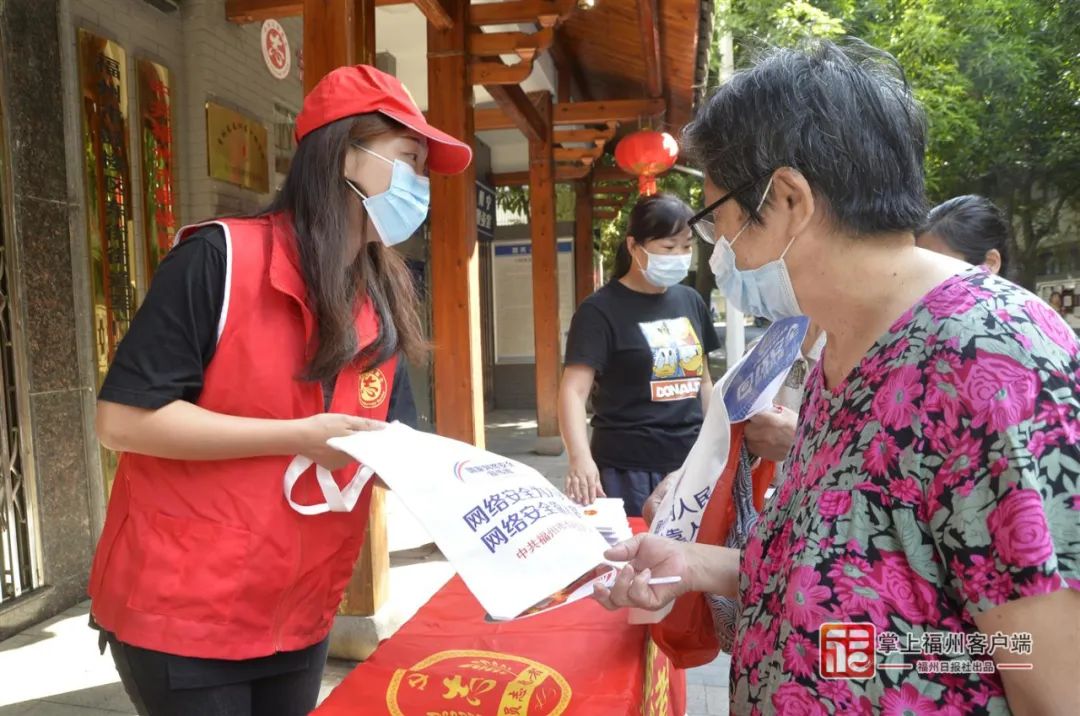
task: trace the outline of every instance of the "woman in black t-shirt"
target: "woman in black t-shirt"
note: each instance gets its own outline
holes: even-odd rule
[[[692,237],[687,221],[693,213],[685,203],[669,195],[642,197],[631,213],[626,241],[619,249],[614,279],[582,303],[572,321],[567,342],[566,363],[558,398],[561,433],[571,459],[565,492],[580,504],[590,504],[599,496],[622,497],[629,516],[641,515],[642,504],[666,474],[680,466],[697,436],[712,386],[706,355],[720,347],[706,303],[695,290],[678,284],[688,275],[692,253]],[[586,402],[595,385],[591,443],[586,428]]]

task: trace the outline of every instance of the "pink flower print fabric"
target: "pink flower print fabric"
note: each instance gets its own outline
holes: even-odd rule
[[[732,714],[1009,714],[1000,679],[996,674],[918,673],[917,669],[881,670],[870,680],[826,680],[818,675],[819,627],[826,622],[867,622],[920,644],[927,633],[976,633],[974,615],[1013,600],[1080,585],[1080,342],[1062,319],[1032,294],[979,268],[946,280],[897,321],[841,386],[826,389],[820,365],[811,377],[786,481],[767,505],[744,553],[731,680]],[[890,654],[887,661],[915,661],[924,657]],[[931,658],[943,660],[981,658],[955,653]]]

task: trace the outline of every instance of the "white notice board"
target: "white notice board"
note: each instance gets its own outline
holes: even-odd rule
[[[531,247],[530,241],[497,241],[491,243],[495,357],[496,363],[530,363],[535,361],[533,321]],[[569,238],[560,238],[557,257],[560,330],[560,355],[564,354],[566,337],[574,310],[574,287],[573,240]]]

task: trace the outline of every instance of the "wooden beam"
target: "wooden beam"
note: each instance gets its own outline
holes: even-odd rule
[[[579,143],[588,143],[607,142],[614,138],[615,134],[615,126],[613,124],[603,129],[588,129],[556,130],[554,136],[554,140],[556,144]]]
[[[301,15],[303,11],[303,0],[226,0],[225,7],[227,20],[234,23],[243,24],[270,19]]]
[[[484,439],[479,282],[479,262],[477,253],[475,167],[471,165],[463,174],[453,176],[431,175],[431,215],[437,219],[430,223],[430,264],[432,319],[434,354],[434,406],[436,431],[444,435],[483,447]],[[446,30],[428,26],[428,118],[431,124],[470,144],[474,142],[472,97],[473,93],[467,58],[469,0],[445,0],[453,26]]]
[[[595,184],[599,181],[620,181],[620,183],[629,183],[637,180],[637,177],[625,173],[617,166],[596,166],[592,167],[568,164],[560,164],[555,167],[555,181],[562,184],[566,181],[575,181],[591,173]],[[522,187],[529,183],[529,172],[504,172],[491,175],[492,184],[498,187]],[[602,193],[609,184],[593,190],[597,193]],[[631,187],[632,191],[636,191],[636,185],[625,184]]]
[[[616,219],[618,215],[618,211],[613,209],[604,209],[602,210],[594,210],[593,215],[594,220],[607,221]]]
[[[303,0],[226,0],[226,20],[238,24],[244,24],[271,19],[299,16],[303,15]],[[414,0],[375,0],[376,7],[412,4]],[[419,8],[424,12],[422,4],[425,0],[415,0]]]
[[[627,173],[615,166],[598,167],[594,170],[593,177],[595,182],[605,182],[616,181],[621,182],[636,181],[637,177]]]
[[[539,111],[534,103],[518,85],[490,85],[485,88],[506,114],[514,119],[515,124],[530,141],[542,139],[545,131],[543,121]]]
[[[474,5],[470,12],[470,22],[475,26],[538,23],[543,27],[552,27],[571,13],[576,5],[576,0],[511,0],[506,2],[496,2]]]
[[[530,201],[531,261],[533,296],[533,317],[538,437],[558,437],[557,397],[559,384],[560,354],[560,335],[554,163],[551,120],[552,106],[550,95],[539,111],[545,127],[542,139],[530,141],[529,197]]]
[[[596,160],[603,152],[603,146],[590,148],[569,148],[559,147],[554,150],[555,160],[562,163],[574,163],[578,162],[583,163],[590,164]]]
[[[556,181],[560,183],[565,183],[579,180],[589,175],[592,168],[588,165],[563,165],[557,165],[556,172]]]
[[[646,67],[646,86],[649,96],[654,98],[661,97],[663,93],[663,82],[661,62],[661,51],[659,35],[659,23],[660,19],[657,0],[637,0],[639,27],[641,33],[643,56]]]
[[[492,173],[490,176],[491,182],[494,187],[522,186],[529,184],[529,178],[528,171],[514,171],[516,172]],[[558,182],[558,175],[556,179]]]
[[[557,105],[555,109],[555,124],[594,124],[612,121],[635,121],[641,118],[649,118],[663,114],[665,110],[665,103],[663,99],[651,99],[637,100],[608,100],[562,104]]]
[[[665,110],[665,103],[663,99],[636,99],[632,100],[608,100],[588,102],[557,103],[554,109],[554,124],[559,125],[575,124],[580,125],[600,124],[608,122],[631,122],[661,115]],[[513,121],[497,108],[486,108],[476,111],[475,122],[476,131],[486,131],[515,128]]]
[[[590,166],[580,165],[557,164],[555,174],[555,182],[560,183],[567,183],[581,179],[590,173]],[[494,186],[522,186],[528,184],[529,178],[527,170],[518,172],[492,173],[491,179]],[[598,174],[608,177],[612,176],[611,167],[595,167],[591,169],[594,177]],[[633,178],[628,176],[628,180]]]
[[[539,52],[550,48],[554,40],[554,30],[550,28],[544,28],[535,33],[513,32],[488,33],[476,32],[470,33],[469,48],[470,55],[477,57],[488,57],[509,54],[516,54],[523,59],[531,59]]]
[[[575,274],[575,297],[578,305],[595,291],[593,244],[593,197],[591,177],[588,176],[575,185],[575,233],[574,252]]]
[[[516,127],[514,120],[505,113],[501,107],[488,107],[474,110],[474,125],[477,132],[482,131],[487,131],[513,129]]]
[[[623,199],[606,199],[593,197],[593,207],[596,209],[623,209],[627,204],[627,200]]]
[[[626,197],[631,195],[636,192],[636,187],[625,184],[618,184],[616,185],[609,184],[605,185],[596,185],[593,190],[594,198],[603,195]]]
[[[512,65],[508,65],[500,61],[496,62],[474,61],[469,64],[469,74],[470,82],[474,85],[518,85],[526,80],[532,72],[533,62],[531,58]]]
[[[448,12],[443,0],[412,0],[428,21],[429,25],[434,27],[439,30],[449,30],[452,26],[453,22]]]

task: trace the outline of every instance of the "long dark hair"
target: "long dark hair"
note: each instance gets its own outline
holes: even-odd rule
[[[417,311],[418,297],[410,271],[400,254],[367,236],[367,221],[363,226],[362,247],[351,266],[343,260],[349,243],[348,208],[352,195],[342,175],[346,153],[352,143],[368,141],[386,133],[403,130],[401,126],[377,112],[339,120],[311,132],[298,145],[284,185],[275,200],[258,215],[283,212],[291,217],[296,238],[300,263],[306,283],[308,304],[316,319],[315,352],[302,377],[306,380],[328,380],[336,376],[344,367],[356,361],[365,367],[375,366],[400,351],[412,362],[422,360],[427,349]],[[378,335],[372,343],[359,350],[354,321],[357,296],[370,296],[378,318]]]
[[[644,245],[653,240],[668,238],[684,231],[693,213],[689,206],[677,197],[667,194],[657,194],[642,197],[638,200],[631,212],[628,223],[627,232],[628,237],[633,237],[638,245]],[[613,280],[619,280],[631,270],[632,258],[625,238],[617,249],[614,264]]]
[[[1008,268],[1010,228],[1000,209],[987,198],[975,195],[963,195],[948,200],[930,210],[927,220],[917,231],[918,237],[928,232],[938,236],[952,249],[963,256],[964,260],[974,265],[984,264],[989,250],[997,250],[1001,259],[1000,274],[1005,276]]]

